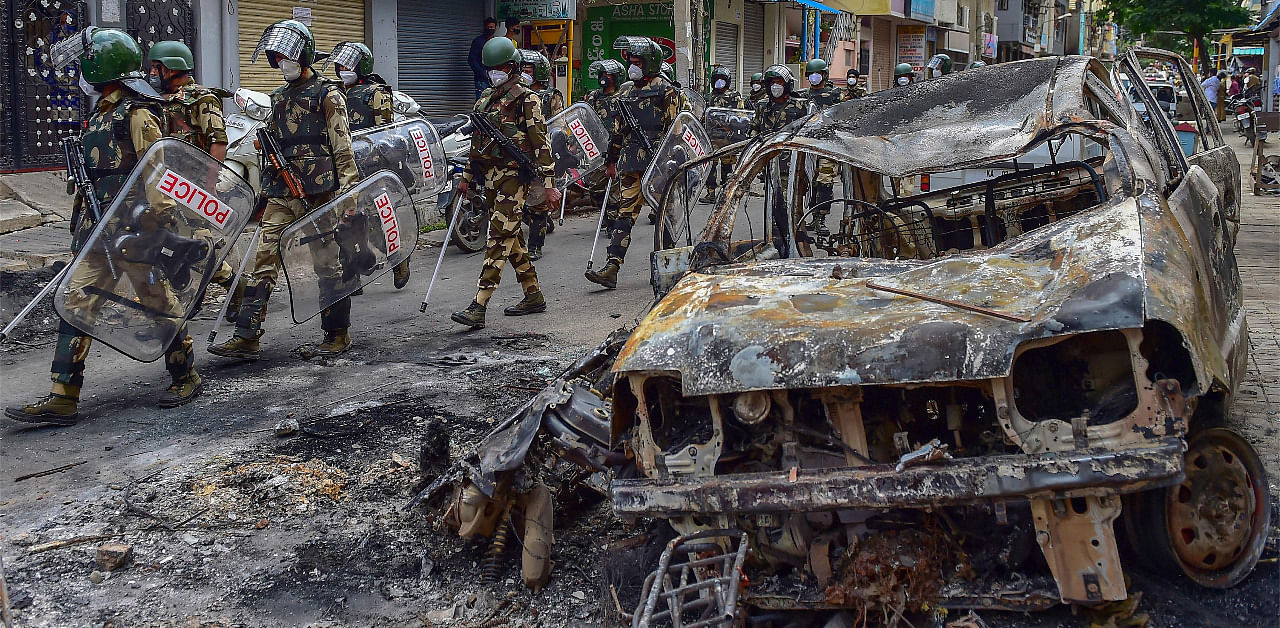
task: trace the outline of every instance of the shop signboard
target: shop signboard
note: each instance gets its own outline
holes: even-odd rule
[[[897,30],[898,34],[898,49],[897,62],[910,64],[918,75],[923,72],[926,60],[926,37],[927,27],[923,25],[900,25]]]
[[[498,0],[496,13],[499,19],[515,18],[523,20],[576,20],[576,0]]]

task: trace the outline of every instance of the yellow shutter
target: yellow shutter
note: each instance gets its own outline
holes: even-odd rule
[[[317,53],[328,53],[341,41],[365,42],[365,0],[240,0],[238,4],[239,16],[238,28],[240,75],[240,87],[268,93],[284,83],[279,70],[272,68],[264,57],[260,57],[256,65],[250,62],[261,35],[267,26],[280,20],[293,18],[295,7],[310,10],[312,18],[310,28],[315,39]]]

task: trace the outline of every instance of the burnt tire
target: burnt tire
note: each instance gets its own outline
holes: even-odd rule
[[[1215,427],[1199,431],[1190,437],[1184,459],[1185,476],[1182,482],[1169,487],[1128,496],[1125,501],[1124,528],[1128,542],[1136,557],[1148,570],[1158,574],[1180,573],[1197,584],[1208,588],[1223,589],[1235,586],[1252,572],[1263,552],[1271,515],[1266,475],[1261,461],[1250,444],[1232,430]]]

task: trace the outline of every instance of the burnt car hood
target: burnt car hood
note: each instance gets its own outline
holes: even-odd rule
[[[992,249],[923,261],[843,258],[782,260],[726,265],[684,277],[649,313],[629,339],[614,366],[615,373],[668,372],[681,374],[684,395],[706,395],[754,390],[981,379],[1009,375],[1015,348],[1028,339],[1087,331],[1141,327],[1144,321],[1142,214],[1134,198],[1117,199],[1079,215],[1038,229]],[[1028,320],[1019,322],[868,287],[868,282],[985,308]]]

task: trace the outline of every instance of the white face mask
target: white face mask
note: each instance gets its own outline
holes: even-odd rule
[[[898,77],[896,81],[899,86],[904,86],[909,85],[910,81],[909,77],[903,76]]]
[[[762,85],[757,83],[753,83],[751,86],[751,91],[754,92],[762,91],[763,87]]]
[[[780,84],[774,84],[770,86],[770,92],[774,98],[780,98],[783,94],[784,90],[784,86]]]
[[[83,93],[89,96],[94,97],[99,96],[100,92],[84,78],[82,73],[79,78],[79,86]]]
[[[822,81],[822,75],[818,73],[810,74],[808,78],[811,85],[815,86],[819,85]]]
[[[508,78],[508,74],[504,71],[500,70],[489,70],[488,74],[491,85],[498,86],[506,82]]]
[[[639,66],[633,64],[628,67],[628,75],[629,79],[634,80],[639,80],[644,77],[644,73],[643,69]]]
[[[726,81],[723,79],[717,79],[714,84],[714,88],[721,89],[726,87]]]
[[[358,79],[357,73],[350,71],[339,71],[338,73],[343,82],[345,86],[350,86],[356,83]]]
[[[522,73],[521,78],[522,82],[526,85],[532,85],[533,81],[532,75],[528,73]]]
[[[278,64],[280,70],[286,81],[293,81],[298,79],[302,73],[302,67],[298,62],[287,59],[281,59]]]

